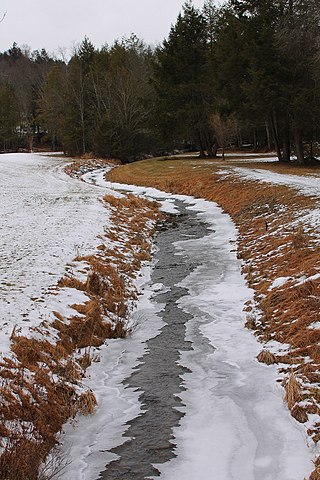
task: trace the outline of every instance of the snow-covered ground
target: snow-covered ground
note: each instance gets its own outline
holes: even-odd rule
[[[311,175],[302,175],[304,176],[277,173],[269,170],[255,168],[235,167],[230,167],[226,170],[219,171],[221,175],[232,173],[244,179],[252,180],[275,185],[280,185],[289,187],[301,194],[306,196],[315,198],[315,204],[312,211],[306,210],[303,215],[300,216],[298,223],[303,226],[306,230],[312,229],[315,235],[320,239],[320,173],[316,172]]]
[[[245,317],[242,309],[245,301],[252,297],[252,291],[247,288],[241,273],[241,262],[236,259],[235,246],[237,233],[230,219],[213,203],[182,196],[167,195],[154,189],[105,184],[109,187],[129,189],[137,194],[164,200],[166,209],[174,212],[174,199],[183,200],[190,209],[195,210],[212,229],[211,236],[196,240],[184,240],[176,243],[177,253],[199,261],[201,265],[181,283],[190,293],[179,301],[179,306],[192,315],[187,327],[187,340],[192,341],[193,351],[181,352],[181,364],[191,371],[184,376],[186,391],[180,395],[185,405],[185,416],[174,430],[177,458],[165,464],[156,466],[164,480],[198,480],[206,477],[225,480],[301,480],[312,471],[315,452],[308,444],[304,428],[293,419],[283,402],[283,390],[276,381],[277,372],[275,367],[267,367],[257,362],[256,357],[261,348],[251,333],[243,328]],[[99,407],[92,418],[81,418],[76,428],[68,426],[64,439],[64,451],[71,461],[61,478],[65,480],[95,480],[106,464],[116,457],[109,450],[125,441],[126,422],[140,413],[137,392],[124,387],[125,381],[136,367],[145,348],[141,342],[157,334],[162,322],[152,298],[162,291],[161,285],[153,286],[149,284],[147,274],[144,294],[138,306],[137,317],[143,321],[125,345],[118,341],[110,341],[100,352],[100,364],[91,366],[89,386],[98,386]],[[96,180],[99,185],[104,185],[101,175]],[[208,353],[208,343],[214,348]],[[86,180],[91,181],[88,173]]]
[[[135,193],[162,200],[164,210],[174,212],[174,199],[183,200],[188,208],[196,212],[212,231],[208,237],[178,241],[176,245],[177,256],[182,254],[191,259],[196,257],[201,266],[188,275],[181,284],[189,293],[179,300],[179,306],[193,316],[187,326],[187,339],[193,344],[193,351],[181,352],[181,364],[189,369],[183,379],[187,390],[181,394],[185,415],[175,430],[177,459],[157,466],[164,480],[194,480],[214,478],[218,480],[301,480],[311,472],[315,453],[307,444],[304,427],[293,420],[283,402],[283,390],[276,382],[276,367],[261,365],[255,358],[261,348],[252,334],[244,329],[243,303],[252,297],[252,291],[246,287],[235,247],[237,233],[230,219],[213,203],[187,197],[167,195],[154,189],[124,186]],[[30,154],[0,155],[1,195],[1,241],[0,293],[2,321],[0,335],[1,349],[8,350],[10,334],[14,325],[29,326],[36,313],[44,308],[45,293],[53,287],[75,255],[90,252],[99,242],[98,236],[108,222],[108,212],[98,200],[104,193],[125,187],[104,182],[102,170],[84,175],[84,182],[68,177],[62,170],[66,160]],[[80,417],[76,425],[68,425],[62,438],[64,451],[69,461],[60,479],[65,480],[96,480],[106,464],[115,457],[109,450],[125,441],[126,422],[141,413],[137,393],[122,383],[139,363],[139,359],[146,350],[145,341],[157,335],[163,324],[158,312],[162,306],[152,300],[164,287],[150,284],[150,267],[145,267],[139,282],[144,285],[144,293],[139,298],[138,310],[131,316],[136,328],[128,340],[110,340],[98,350],[96,360],[90,368],[86,384],[96,392],[99,404],[95,414],[89,417]]]
[[[232,167],[232,172],[236,173],[244,178],[272,184],[288,186],[295,189],[304,195],[311,196],[320,196],[320,177],[319,173],[316,173],[311,176],[305,176],[282,174],[262,169],[254,168],[250,169],[242,167]]]
[[[79,180],[73,179],[64,173],[65,159],[35,154],[2,154],[0,158],[0,206],[1,210],[0,221],[1,240],[0,245],[0,348],[3,353],[9,350],[9,337],[14,327],[26,329],[39,321],[39,316],[44,307],[44,295],[56,285],[58,279],[65,274],[67,265],[76,255],[90,253],[99,242],[97,235],[103,232],[103,228],[108,222],[108,210],[101,204],[96,188]],[[81,300],[73,296],[73,304]],[[50,306],[54,308],[54,296]]]

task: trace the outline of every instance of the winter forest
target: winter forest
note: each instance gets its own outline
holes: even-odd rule
[[[102,157],[115,158],[128,162],[148,156],[184,149],[199,149],[203,156],[215,156],[218,148],[224,149],[229,146],[243,147],[247,145],[259,151],[274,149],[280,161],[294,161],[300,164],[313,162],[318,153],[320,110],[320,34],[319,30],[320,12],[317,0],[230,0],[218,7],[208,0],[200,11],[186,1],[167,38],[157,47],[147,45],[134,35],[97,49],[86,36],[68,60],[58,59],[43,50],[31,51],[14,43],[10,49],[0,54],[0,150],[6,152],[37,148],[61,150],[70,155],[81,155],[89,152]]]

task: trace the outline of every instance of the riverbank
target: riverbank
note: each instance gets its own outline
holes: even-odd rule
[[[320,359],[318,343],[320,338],[319,315],[320,258],[319,251],[319,218],[318,171],[313,169],[289,171],[265,159],[245,160],[238,159],[225,162],[190,158],[166,158],[147,160],[115,169],[108,176],[109,181],[156,187],[164,191],[201,197],[216,202],[231,216],[239,231],[238,243],[238,256],[243,260],[243,270],[248,284],[255,292],[254,299],[245,306],[247,314],[246,326],[251,329],[262,343],[262,351],[258,358],[261,362],[278,365],[278,379],[284,387],[283,394],[293,417],[305,425],[306,433],[314,442],[318,442],[320,429],[319,416],[319,373]],[[317,462],[315,472],[310,476],[312,480],[319,478],[319,467]]]
[[[3,209],[2,228],[4,235],[1,250],[5,264],[1,271],[1,301],[4,307],[1,326],[0,419],[1,444],[0,477],[7,480],[33,480],[50,477],[61,469],[63,462],[55,448],[58,434],[66,422],[78,414],[87,415],[92,414],[96,405],[95,393],[86,384],[86,371],[92,362],[98,361],[97,349],[109,338],[125,338],[133,326],[130,322],[130,315],[137,299],[136,278],[144,262],[150,259],[153,237],[157,223],[162,217],[156,203],[106,189],[102,191],[76,179],[69,178],[63,171],[67,160],[28,154],[1,157],[2,173],[6,180],[1,199]]]
[[[313,450],[306,447],[304,427],[295,422],[283,405],[281,388],[276,381],[276,367],[267,368],[256,360],[259,350],[259,344],[251,333],[243,327],[246,316],[242,306],[253,296],[253,291],[246,286],[241,270],[241,261],[236,258],[235,246],[237,232],[229,216],[213,203],[190,197],[165,194],[152,188],[128,186],[129,190],[142,197],[153,198],[170,205],[174,216],[155,238],[157,250],[152,264],[151,277],[144,281],[142,299],[138,301],[136,315],[138,321],[132,335],[123,342],[113,340],[107,341],[100,352],[101,364],[93,364],[88,371],[90,384],[98,394],[98,407],[91,418],[79,417],[76,426],[69,425],[61,439],[64,453],[70,452],[70,461],[62,475],[62,480],[95,480],[99,478],[126,478],[132,480],[161,477],[165,480],[179,479],[192,480],[217,476],[222,480],[239,480],[239,473],[248,480],[270,477],[274,480],[299,480],[312,471]]]
[[[5,345],[13,348],[2,361],[2,432],[4,452],[0,461],[3,478],[15,480],[37,479],[37,468],[54,470],[54,461],[58,469],[66,463],[53,449],[45,467],[41,462],[56,441],[56,434],[70,417],[96,411],[96,389],[101,400],[108,390],[108,401],[101,403],[110,421],[107,425],[119,435],[119,425],[140,415],[138,395],[133,386],[127,404],[120,395],[118,378],[124,362],[128,366],[137,352],[133,345],[159,335],[161,321],[150,322],[160,308],[148,307],[142,320],[137,312],[132,316],[132,307],[136,304],[138,275],[144,262],[148,262],[153,249],[152,238],[161,215],[157,205],[151,198],[158,197],[171,212],[172,202],[166,194],[133,187],[132,192],[145,198],[113,191],[103,178],[106,164],[87,165],[77,174],[77,166],[70,169],[73,180],[65,176],[59,161],[52,173],[49,159],[40,162],[30,155],[18,161],[26,165],[35,163],[30,185],[36,185],[36,192],[23,204],[32,202],[33,212],[44,210],[53,217],[52,205],[65,212],[51,228],[46,222],[41,237],[30,230],[39,242],[39,247],[33,251],[31,240],[28,249],[35,253],[46,238],[56,233],[65,253],[70,254],[70,238],[65,247],[66,235],[65,226],[72,219],[71,238],[75,246],[69,263],[65,265],[57,286],[57,270],[53,267],[58,250],[47,247],[53,258],[46,256],[46,269],[33,270],[42,280],[52,276],[47,289],[39,293],[37,275],[34,286],[29,282],[24,302],[34,302],[36,307],[24,312],[17,310],[20,292],[15,298],[13,313],[21,316],[17,327],[3,323],[2,327],[11,329]],[[220,236],[216,247],[209,241],[180,244],[189,256],[187,266],[199,252],[205,256],[207,275],[202,268],[182,286],[191,293],[197,284],[200,308],[205,309],[197,316],[206,317],[207,303],[220,306],[220,290],[215,288],[221,281],[226,292],[230,284],[224,273],[214,276],[214,269],[221,261],[220,248],[230,251],[237,245],[248,283],[255,292],[254,298],[249,297],[245,313],[238,312],[226,331],[232,299],[226,298],[225,317],[218,308],[217,317],[222,320],[215,330],[202,327],[210,342],[192,338],[191,324],[196,332],[196,321],[189,321],[187,341],[195,340],[197,348],[193,356],[184,351],[181,363],[193,373],[182,375],[189,392],[178,394],[189,407],[189,413],[174,430],[179,454],[177,461],[157,466],[164,478],[177,471],[175,478],[196,478],[200,466],[209,467],[202,459],[211,457],[210,442],[204,442],[196,449],[188,434],[189,430],[203,432],[201,425],[208,423],[207,407],[211,398],[204,394],[204,385],[209,391],[216,383],[225,397],[217,411],[213,401],[207,433],[215,434],[218,425],[220,434],[211,441],[219,441],[224,435],[229,416],[220,414],[232,399],[233,412],[228,429],[237,428],[224,445],[225,461],[229,465],[227,452],[232,452],[233,439],[255,448],[255,437],[261,447],[256,459],[242,466],[246,478],[254,478],[255,472],[273,468],[269,460],[278,453],[270,451],[268,458],[262,454],[274,441],[267,442],[265,427],[262,437],[245,422],[236,423],[234,418],[251,418],[255,407],[255,418],[265,418],[266,409],[273,405],[268,396],[253,400],[240,416],[235,401],[240,391],[230,392],[228,378],[233,378],[232,385],[241,387],[250,355],[246,384],[252,384],[252,394],[257,390],[256,385],[267,377],[276,385],[273,367],[267,368],[256,361],[259,351],[253,337],[240,325],[246,323],[264,343],[266,352],[258,359],[279,364],[279,379],[286,389],[293,416],[301,421],[307,416],[304,426],[315,441],[318,433],[317,336],[319,251],[317,182],[307,171],[308,182],[273,173],[265,183],[259,183],[266,160],[239,166],[239,159],[226,163],[180,158],[147,161],[113,170],[111,177],[134,174],[129,183],[153,183],[162,189],[216,199],[232,217],[241,235],[230,238],[218,219]],[[303,448],[292,448],[295,444],[281,420],[276,450],[293,453],[281,455],[281,467],[272,472],[281,480],[303,464],[296,452],[303,452]],[[92,447],[96,428],[100,437],[106,437],[99,424],[100,414],[85,418],[84,457]],[[219,345],[215,366],[199,363],[199,348],[205,347],[203,359],[208,359],[208,350]],[[194,295],[177,301],[192,316],[195,312]],[[75,479],[88,478],[83,468],[83,457],[78,455],[79,464],[71,469]],[[76,242],[75,235],[78,231],[91,239],[86,248]],[[279,391],[270,387],[269,392],[280,405]],[[106,349],[108,356],[100,356],[100,349],[111,336]],[[237,480],[237,465],[241,465],[241,454],[232,465]],[[90,379],[85,373],[91,362],[95,373]],[[300,193],[281,183],[286,181],[301,189]],[[136,329],[137,333],[122,343],[127,332]],[[233,478],[221,466],[221,478]],[[7,166],[10,178],[13,158],[9,157]],[[243,282],[239,268],[239,260],[236,267],[238,281]],[[97,457],[93,453],[91,467],[97,468]],[[287,438],[287,450],[283,450],[282,437]],[[19,273],[20,255],[14,260]],[[146,296],[157,292],[155,284]],[[201,396],[203,404],[199,403],[194,391]],[[236,299],[235,309],[244,304]],[[8,209],[4,218],[13,218]],[[208,212],[217,207],[210,203]],[[26,217],[21,226],[26,230]],[[89,214],[82,219],[84,209]],[[48,170],[48,177],[40,177]]]

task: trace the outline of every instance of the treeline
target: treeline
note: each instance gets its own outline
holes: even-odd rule
[[[23,51],[16,45],[0,56],[0,149],[30,148],[34,142],[75,155],[91,152],[97,155],[131,161],[149,154],[153,155],[188,148],[200,149],[201,155],[215,156],[219,147],[223,151],[229,145],[240,147],[248,145],[255,149],[276,149],[279,160],[301,163],[312,160],[318,153],[320,110],[320,8],[319,0],[230,0],[219,8],[208,0],[201,10],[194,8],[191,2],[185,3],[166,40],[158,48],[152,48],[133,36],[97,50],[86,37],[68,62],[50,58],[45,50],[33,52]]]
[[[37,124],[38,100],[41,94],[41,90],[51,67],[57,62],[51,59],[45,50],[31,52],[25,48],[24,52],[15,42],[12,47],[6,52],[0,54],[0,151],[11,151],[20,148],[32,148],[33,140],[40,142],[41,132],[41,127]]]

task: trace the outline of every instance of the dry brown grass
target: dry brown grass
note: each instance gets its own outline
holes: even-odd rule
[[[308,415],[305,409],[299,405],[295,405],[291,410],[291,415],[300,423],[304,423],[308,421]]]
[[[310,477],[310,480],[320,480],[320,458],[318,458],[315,462],[315,468]]]
[[[284,399],[290,409],[291,409],[302,399],[301,386],[299,382],[297,380],[294,374],[291,374],[285,386],[285,395]]]
[[[38,474],[41,464],[41,460],[47,453],[38,442],[25,439],[21,439],[20,441],[16,442],[12,445],[8,445],[5,449],[0,458],[0,471],[1,479],[6,480],[39,480]]]
[[[94,411],[97,404],[97,402],[94,394],[90,389],[86,392],[81,394],[78,400],[78,407],[81,413],[86,416],[89,415],[93,414]]]
[[[74,388],[61,375],[59,382],[53,380],[52,373],[47,365],[38,365],[33,357],[32,364],[24,364],[18,361],[4,358],[1,364],[1,370],[2,384],[0,388],[0,419],[3,453],[0,458],[0,478],[11,480],[23,479],[38,479],[37,472],[43,460],[56,443],[56,433],[60,430],[63,423],[78,411],[76,403],[77,395]],[[30,362],[30,356],[26,357]]]
[[[247,315],[245,324],[246,325],[244,326],[250,330],[256,330],[257,326],[256,323],[256,319],[255,317],[251,315]]]
[[[264,363],[268,365],[272,365],[273,364],[278,363],[276,356],[271,352],[266,350],[262,350],[257,357],[257,360],[262,363]]]

